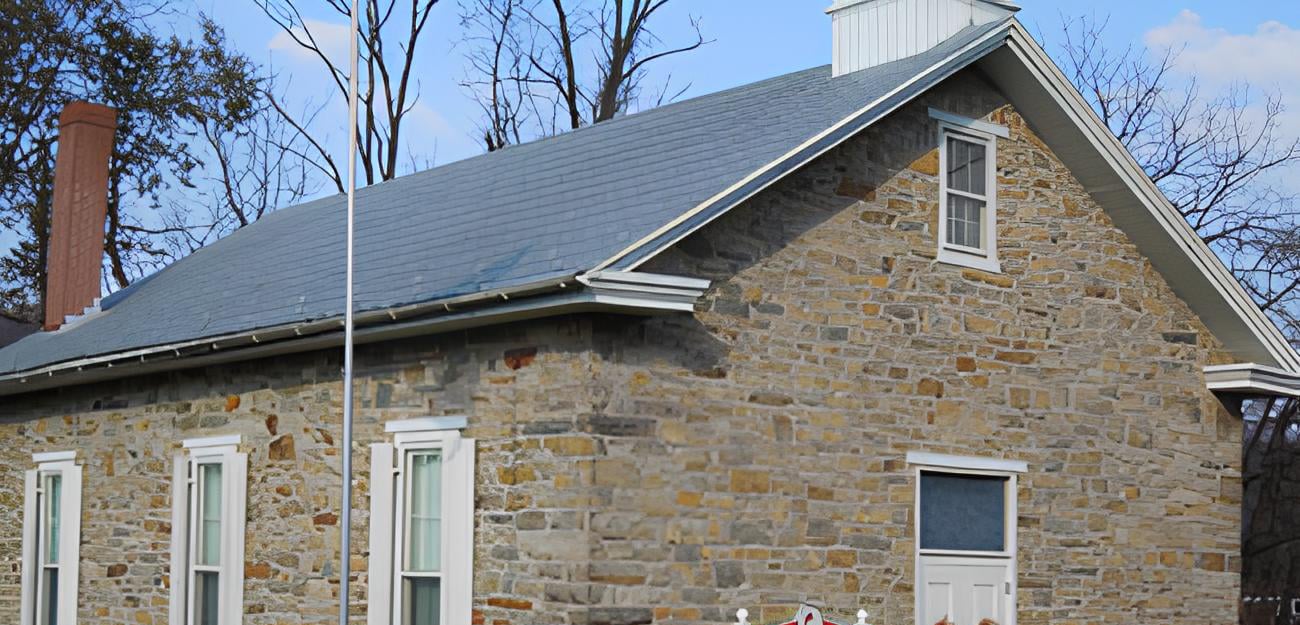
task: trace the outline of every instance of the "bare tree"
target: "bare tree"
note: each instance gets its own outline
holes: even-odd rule
[[[118,0],[46,0],[42,2],[0,1],[0,66],[3,70],[0,145],[0,224],[19,235],[17,244],[0,259],[0,307],[38,317],[43,301],[59,111],[68,101],[83,99],[106,103],[118,109],[118,122],[110,164],[105,242],[106,288],[114,290],[176,258],[179,250],[168,243],[184,233],[165,213],[167,205],[180,214],[190,206],[177,198],[191,190],[207,156],[192,139],[200,117],[221,117],[234,126],[246,122],[259,81],[249,60],[227,47],[222,31],[209,20],[200,18],[201,40],[159,34],[154,20],[168,10],[166,2],[122,2]]]
[[[529,120],[527,109],[529,70],[527,47],[528,35],[520,32],[524,25],[521,19],[521,0],[461,0],[461,23],[470,50],[464,55],[469,68],[467,77],[460,84],[473,93],[482,113],[480,133],[488,151],[494,151],[511,144],[519,144],[525,140],[523,127]]]
[[[365,185],[398,176],[405,146],[402,141],[403,122],[419,100],[419,88],[412,75],[418,48],[434,7],[440,0],[364,0],[364,17],[360,34],[360,112],[356,130],[359,141],[359,162]],[[348,96],[347,64],[329,56],[322,34],[304,17],[295,0],[254,0],[264,13],[296,44],[316,58],[332,80],[336,96],[345,100]],[[344,191],[344,182],[338,164],[326,147],[324,138],[313,134],[308,121],[292,113],[281,98],[272,97],[273,107],[306,142],[300,156],[334,183],[340,193]],[[346,0],[324,0],[336,13],[350,21],[351,9]]]
[[[1295,342],[1300,340],[1300,223],[1296,192],[1282,185],[1281,176],[1300,161],[1300,138],[1285,135],[1282,126],[1283,102],[1277,94],[1256,95],[1248,85],[1237,85],[1216,97],[1204,97],[1195,78],[1183,82],[1174,75],[1178,51],[1156,54],[1141,48],[1107,49],[1102,40],[1106,22],[1084,18],[1066,21],[1060,59],[1065,71],[1105,122],[1204,241],[1217,252],[1261,308],[1274,317]]]
[[[485,115],[482,130],[489,152],[510,144],[606,121],[635,108],[642,97],[648,66],[663,58],[695,50],[706,44],[697,19],[691,18],[692,37],[680,45],[667,45],[650,29],[650,22],[671,0],[503,0],[461,0],[462,22],[467,32],[469,74],[461,83],[477,100]],[[656,105],[680,95],[685,89],[672,93],[667,80],[650,96],[648,104]]]

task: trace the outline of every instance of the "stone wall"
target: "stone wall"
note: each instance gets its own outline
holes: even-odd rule
[[[364,610],[367,444],[381,438],[381,422],[416,415],[467,414],[477,446],[475,612],[487,624],[722,624],[741,606],[765,622],[790,615],[801,600],[850,613],[865,605],[878,623],[908,623],[912,615],[912,475],[903,457],[914,450],[1021,459],[1030,463],[1019,489],[1019,618],[1022,625],[1166,622],[1220,624],[1235,621],[1239,562],[1239,425],[1204,388],[1201,367],[1225,360],[1217,342],[1010,107],[973,72],[967,72],[686,240],[645,269],[715,279],[716,285],[696,314],[646,319],[600,316],[564,317],[360,348],[358,355],[358,496],[353,559],[357,614]],[[171,458],[184,438],[241,432],[250,457],[246,587],[248,625],[332,623],[337,581],[339,355],[324,352],[108,383],[6,400],[0,455],[0,613],[17,615],[21,477],[33,451],[82,449],[86,467],[82,549],[82,617],[97,624],[161,625],[166,622]],[[935,264],[937,131],[928,106],[1006,124],[1013,136],[999,144],[1000,243],[1004,272],[998,275]]]

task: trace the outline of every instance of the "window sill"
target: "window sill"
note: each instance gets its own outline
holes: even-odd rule
[[[997,274],[1002,274],[1000,264],[996,259],[969,254],[940,247],[937,258],[938,262],[946,264],[960,266]]]

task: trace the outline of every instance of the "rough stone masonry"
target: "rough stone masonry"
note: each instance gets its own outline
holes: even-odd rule
[[[1205,389],[1201,367],[1227,361],[1217,342],[1004,99],[974,71],[966,71],[680,244],[645,269],[714,279],[717,283],[695,314],[646,319],[588,315],[556,318],[362,347],[358,356],[358,499],[353,554],[355,612],[365,612],[368,443],[384,439],[381,423],[410,416],[465,414],[477,443],[475,621],[486,624],[719,625],[744,606],[758,623],[790,616],[800,601],[812,601],[844,614],[866,606],[878,623],[910,623],[913,603],[913,478],[903,456],[915,450],[1018,459],[1030,464],[1019,485],[1019,622],[1025,625],[1177,622],[1218,625],[1235,621],[1238,588],[1240,423]],[[331,624],[336,602],[341,391],[339,355],[331,351],[177,372],[7,399],[0,454],[0,620],[12,622],[18,615],[22,477],[33,452],[78,449],[85,467],[79,616],[96,625],[163,625],[167,618],[172,458],[184,438],[239,433],[250,456],[244,622],[250,625]],[[999,243],[1004,272],[996,275],[936,263],[937,130],[929,106],[1006,125],[1012,134],[998,149]]]

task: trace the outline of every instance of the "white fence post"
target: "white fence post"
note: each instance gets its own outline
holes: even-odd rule
[[[737,625],[750,625],[748,619],[749,614],[747,610],[742,608],[738,610],[736,614],[737,620]]]

